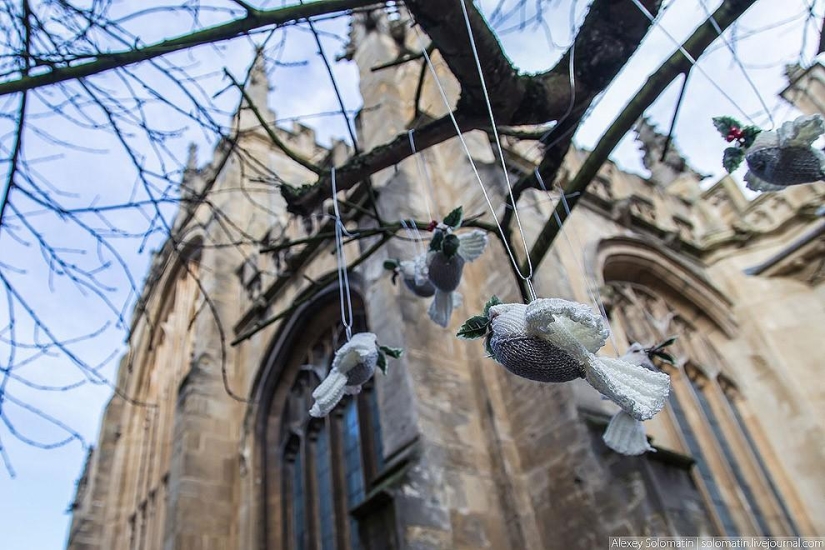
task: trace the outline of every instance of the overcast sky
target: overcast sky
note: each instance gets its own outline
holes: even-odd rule
[[[776,97],[786,83],[782,67],[787,63],[810,64],[819,39],[817,25],[807,24],[807,0],[759,1],[725,37],[735,42],[735,51],[757,90],[753,89],[721,40],[699,63],[709,76],[693,71],[675,131],[677,145],[698,172],[722,176],[721,155],[725,144],[712,127],[711,117],[726,114],[771,127],[762,103],[767,104],[776,124],[798,115]],[[18,441],[1,425],[0,436],[18,476],[13,480],[0,468],[0,546],[5,550],[41,550],[64,547],[70,517],[67,512],[86,453],[77,442],[52,451],[35,449]],[[52,132],[101,152],[64,151],[36,135],[27,136],[28,159],[61,155],[38,164],[43,176],[60,182],[79,196],[64,199],[71,205],[88,205],[96,195],[101,203],[120,200],[131,192],[136,180],[125,154],[112,143],[112,136],[102,131],[81,131],[57,120],[49,125]],[[74,290],[66,281],[53,280],[54,292],[48,292],[49,280],[37,247],[17,248],[14,259],[17,266],[28,270],[16,281],[30,291],[33,306],[43,311],[63,337],[85,334],[102,327],[101,337],[75,348],[93,363],[122,352],[123,327],[104,322],[113,319],[112,312]],[[650,73],[675,47],[672,38],[681,42],[707,14],[701,0],[674,0],[622,74],[606,93],[576,136],[577,144],[590,148]],[[335,96],[310,34],[304,28],[289,29],[282,60],[296,65],[269,67],[273,87],[269,103],[280,119],[337,110]],[[547,3],[553,8],[552,43],[540,27],[504,32],[502,42],[514,64],[529,73],[553,67],[571,41],[571,26],[581,22],[587,2],[563,0]],[[44,393],[9,382],[9,392],[67,423],[91,442],[95,442],[101,411],[111,392],[107,386],[86,384],[69,392]],[[214,47],[206,47],[169,57],[176,63],[187,64],[203,75],[225,67],[240,78],[252,60],[252,45],[246,39]],[[182,131],[170,144],[171,154],[183,162],[189,142],[198,144],[200,164],[209,160],[214,143],[202,132],[159,107],[156,116]],[[26,377],[43,384],[67,384],[83,378],[63,357],[43,357],[25,368]],[[53,441],[60,433],[7,401],[5,411],[23,433],[37,440]],[[160,245],[160,232],[144,246],[133,240],[122,240],[123,254],[139,284],[145,272],[151,249]],[[353,63],[339,62],[333,66],[348,110],[361,107],[356,69]],[[144,21],[136,31],[146,43],[184,31],[188,22],[170,17]],[[680,87],[677,81],[647,113],[662,129],[668,126]],[[334,137],[347,139],[342,118],[323,116],[302,121],[316,128],[322,143]],[[636,143],[628,136],[619,146],[613,157],[624,169],[644,173]],[[70,247],[77,235],[55,220],[46,226],[51,237]],[[112,274],[109,283],[117,289],[113,303],[130,302],[129,284],[122,274]],[[173,86],[155,70],[142,73],[146,82],[164,93],[175,94]],[[346,37],[346,21],[320,22],[319,29]],[[342,51],[345,42],[324,36],[324,48],[332,59]],[[217,101],[229,111],[237,104],[237,95],[227,91]],[[7,260],[13,243],[0,232],[1,260]],[[135,1],[118,3],[114,9],[125,12],[148,3]],[[519,23],[520,14],[509,20],[497,22],[497,29],[506,31]],[[112,380],[117,361],[110,359],[101,372]],[[220,73],[214,73],[212,94],[225,86]],[[498,0],[484,0],[481,4],[488,16]],[[113,78],[103,75],[91,80],[115,86]],[[0,311],[0,325],[8,324],[4,306]],[[704,2],[710,11],[718,7],[719,0]],[[817,19],[821,18],[822,2],[815,0]],[[720,89],[735,100],[735,105],[726,99]]]

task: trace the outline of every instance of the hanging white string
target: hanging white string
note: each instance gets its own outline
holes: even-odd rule
[[[433,203],[437,203],[429,172],[426,165],[421,157],[417,152],[413,135],[414,133],[414,129],[410,129],[408,133],[408,137],[411,149],[416,162],[416,166],[419,174],[419,178],[423,179],[426,186],[427,193],[424,194],[425,206],[427,211],[428,221],[435,219],[431,209],[429,197],[433,199]],[[435,204],[436,208],[439,205]]]
[[[347,337],[347,341],[350,341],[352,336],[353,314],[351,297],[346,260],[343,248],[343,234],[348,233],[343,224],[339,210],[336,183],[336,173],[334,165],[331,169],[331,183],[333,203],[335,218],[335,235],[339,292],[341,318]]]
[[[421,34],[417,27],[413,27],[416,32],[419,46],[444,103],[459,140],[469,161],[471,168],[498,229],[502,237],[502,241],[510,259],[521,279],[525,281],[531,301],[536,297],[531,280],[532,274],[532,265],[529,261],[529,252],[527,256],[530,269],[527,278],[523,275],[512,251],[491,201],[491,200],[473,160],[468,146],[458,123],[454,115],[449,100],[437,74],[431,59],[424,46]]]
[[[775,121],[771,111],[762,95],[750,76],[744,65],[739,58],[733,46],[723,34],[723,32],[707,6],[705,0],[701,0],[701,4],[705,13],[714,29],[730,52],[734,61],[740,69],[749,85],[757,97],[764,111],[768,117],[771,125],[771,129],[775,129]]]
[[[515,218],[522,242],[529,271],[526,276],[522,274],[519,265],[511,255],[515,267],[520,277],[528,284],[528,288],[532,293],[532,282],[533,268],[525,235],[521,222],[513,192],[501,142],[494,116],[482,68],[478,54],[467,9],[464,0],[458,0],[461,7],[473,55],[480,81],[499,157]],[[478,182],[484,187],[480,177]],[[536,296],[531,296],[532,301]]]
[[[573,243],[568,234],[572,227],[568,224],[563,224],[557,211],[554,208],[553,215],[559,228],[559,232],[563,234],[567,243],[574,261],[580,265],[581,273],[586,285],[589,296],[600,313],[609,330],[611,344],[615,355],[619,355],[619,350],[611,324],[605,308],[601,294],[595,280],[595,275],[591,278],[588,274],[584,254],[584,248],[578,233],[572,229],[578,249]],[[558,185],[560,199],[565,211],[566,219],[570,220],[571,212],[564,190]],[[547,190],[538,170],[536,170],[536,176],[543,189]],[[581,257],[580,261],[577,259],[576,250],[581,251]]]
[[[756,123],[751,116],[742,109],[738,104],[712,77],[682,45],[676,38],[665,29],[661,23],[656,21],[656,19],[639,0],[631,0],[646,17],[667,36],[669,40],[675,44],[680,52],[685,56],[694,68],[707,78],[711,85],[725,97],[751,124],[756,125]]]

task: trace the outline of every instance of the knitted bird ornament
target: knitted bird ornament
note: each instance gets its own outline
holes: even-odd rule
[[[643,424],[622,409],[612,417],[602,439],[608,447],[621,454],[628,455],[640,455],[648,451],[656,451],[649,445]],[[662,350],[675,341],[675,336],[666,341],[652,348],[644,348],[641,344],[635,343],[630,346],[627,351],[620,359],[634,365],[642,367],[652,372],[658,372],[652,361],[652,357],[658,357],[665,362],[673,363],[673,358],[667,353]]]
[[[422,297],[432,297],[435,293],[436,289],[429,280],[427,265],[427,254],[422,254],[411,260],[403,260],[389,259],[384,262],[384,268],[393,272],[392,281],[394,285],[396,280],[400,275],[406,287],[417,296]]]
[[[714,124],[727,141],[737,144],[724,150],[723,165],[728,172],[732,172],[745,160],[749,170],[745,177],[747,188],[757,191],[777,191],[791,185],[810,183],[825,179],[825,153],[811,145],[825,130],[825,119],[819,114],[798,117],[795,121],[784,122],[777,131],[763,131],[753,126],[742,127],[739,122],[730,117],[717,117],[713,119]]]
[[[312,393],[315,402],[309,412],[312,417],[322,417],[328,415],[335,407],[345,394],[353,395],[360,393],[362,385],[369,381],[377,367],[386,374],[387,362],[386,356],[397,358],[401,356],[404,350],[378,345],[376,335],[372,333],[357,333],[351,339],[336,351],[329,374]]]
[[[486,347],[492,358],[516,375],[539,382],[558,383],[582,378],[636,420],[648,420],[662,409],[669,392],[669,378],[666,374],[652,371],[621,359],[598,357],[594,353],[603,346],[609,334],[601,317],[595,314],[585,305],[560,299],[538,299],[528,304],[515,303],[504,304],[494,297],[486,304],[483,315],[472,317],[462,326],[457,335],[461,338],[470,339],[486,337]]]
[[[463,207],[458,207],[448,214],[441,223],[434,225],[433,235],[425,261],[428,279],[435,289],[434,298],[428,312],[431,319],[440,326],[447,327],[453,310],[460,302],[460,295],[456,292],[461,280],[464,264],[475,260],[482,254],[487,244],[487,236],[484,231],[476,230],[457,235],[453,232],[462,226],[463,214]]]

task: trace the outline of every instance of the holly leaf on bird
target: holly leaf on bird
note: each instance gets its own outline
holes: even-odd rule
[[[444,218],[443,223],[455,229],[459,227],[463,220],[463,207],[459,206],[453,210]]]
[[[494,294],[486,303],[483,310],[483,315],[488,318],[489,311],[492,306],[498,305],[502,303],[500,299]]]
[[[385,354],[393,358],[399,358],[403,355],[404,351],[402,348],[396,348],[385,346],[379,346],[379,350]]]
[[[434,251],[436,252],[441,251],[444,238],[444,233],[441,231],[436,231],[433,236],[430,242],[429,249],[430,251]]]
[[[457,333],[457,337],[464,339],[477,339],[485,336],[488,330],[491,321],[485,316],[479,316],[474,316],[469,319],[462,325]]]
[[[387,373],[387,362],[385,354],[379,351],[376,365],[381,371],[385,376]]]
[[[714,126],[719,132],[723,137],[727,137],[730,132],[732,128],[742,128],[741,123],[733,117],[723,116],[715,117],[712,119]]]
[[[739,167],[744,159],[745,155],[744,149],[739,147],[729,147],[724,150],[722,163],[727,172],[732,173]]]

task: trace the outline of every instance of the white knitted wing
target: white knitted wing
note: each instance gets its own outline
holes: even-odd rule
[[[634,456],[635,455],[640,455],[648,451],[654,451],[648,442],[643,424],[623,411],[619,411],[611,420],[603,436],[603,440],[608,447],[621,454]]]
[[[488,240],[486,232],[479,230],[474,230],[470,232],[458,235],[459,245],[458,254],[462,256],[466,261],[473,261],[481,255],[486,247]]]
[[[377,337],[372,333],[359,333],[352,336],[351,340],[338,349],[335,354],[332,365],[332,369],[344,374],[357,365],[369,358],[376,351],[376,343]]]
[[[526,314],[526,325],[528,333],[536,335],[546,335],[559,331],[561,327],[590,352],[593,353],[603,346],[609,334],[600,315],[596,314],[586,305],[561,299],[553,298],[549,299],[538,299],[528,304]]]
[[[317,388],[313,391],[312,397],[316,400],[309,412],[312,417],[322,417],[328,415],[335,407],[344,395],[347,381],[347,377],[343,374],[333,368],[328,375]]]
[[[819,114],[798,117],[793,121],[788,121],[782,124],[778,131],[779,139],[779,146],[784,147],[796,145],[810,146],[813,142],[825,132],[825,119]]]
[[[585,367],[585,378],[592,386],[615,403],[631,416],[640,421],[650,419],[664,407],[670,388],[670,380],[668,375],[664,373],[651,371],[643,367],[626,362],[619,359],[591,356]]]
[[[428,311],[430,318],[438,325],[446,328],[449,324],[452,313],[455,307],[454,300],[454,292],[446,292],[436,289],[433,300]]]

